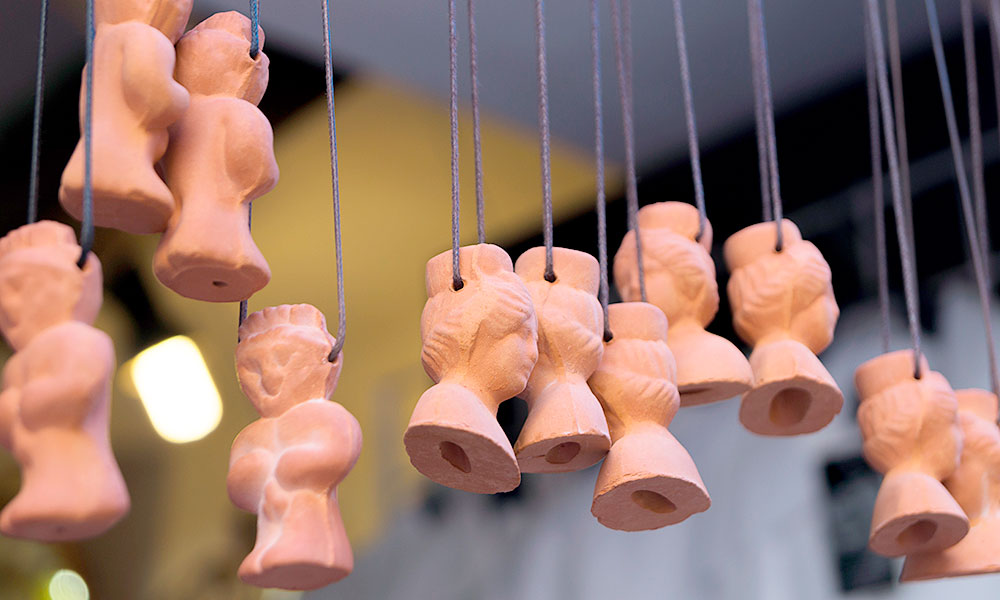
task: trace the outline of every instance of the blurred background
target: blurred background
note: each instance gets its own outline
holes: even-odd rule
[[[356,572],[338,585],[307,594],[255,590],[238,582],[235,568],[254,542],[255,518],[232,507],[224,489],[230,442],[257,415],[237,387],[233,362],[238,306],[200,303],[181,298],[156,282],[149,265],[158,238],[99,230],[95,249],[105,266],[105,302],[97,325],[113,335],[119,360],[111,427],[113,445],[133,496],[130,516],[103,537],[82,544],[42,545],[0,538],[0,599],[63,598],[134,599],[438,599],[659,598],[778,599],[996,597],[1000,579],[994,576],[898,586],[898,564],[864,550],[878,478],[861,460],[852,374],[857,364],[880,353],[861,1],[765,0],[782,187],[786,213],[829,260],[842,313],[834,343],[822,358],[848,398],[841,416],[818,434],[788,439],[758,438],[738,425],[738,400],[680,411],[670,428],[694,457],[714,502],[710,511],[663,530],[629,534],[603,529],[589,513],[596,468],[569,475],[527,475],[511,494],[478,496],[435,486],[410,467],[400,440],[410,412],[429,381],[419,363],[424,261],[449,247],[448,9],[444,0],[332,1],[348,321],[345,367],[335,398],[360,419],[366,440],[359,463],[340,487],[341,508],[356,555]],[[272,267],[272,283],[250,300],[250,311],[278,303],[312,302],[337,322],[319,2],[262,1],[260,12],[272,74],[261,108],[273,123],[281,183],[254,205],[254,237]],[[899,12],[923,330],[929,362],[958,388],[989,385],[984,345],[923,2],[904,1]],[[542,242],[533,2],[479,1],[477,11],[488,239],[516,255]],[[720,290],[725,288],[720,244],[731,234],[761,218],[745,3],[738,0],[699,0],[684,3],[709,217],[714,227]],[[550,0],[546,6],[556,245],[596,252],[588,2]],[[633,0],[635,118],[640,203],[693,199],[672,12],[668,1]],[[0,232],[24,224],[39,1],[0,0],[0,165]],[[42,135],[41,216],[75,224],[56,203],[59,176],[78,138],[78,92],[84,53],[82,1],[52,0]],[[609,198],[609,247],[613,253],[625,232],[622,127],[617,99],[609,6],[601,13]],[[988,194],[1000,189],[996,165],[1000,155],[989,33],[984,6],[975,18]],[[476,239],[465,2],[459,0],[463,242]],[[944,0],[938,5],[961,128],[968,132],[958,1]],[[894,347],[907,346],[894,236],[890,236]],[[4,453],[0,457],[0,504],[17,493],[18,465]],[[516,399],[502,405],[499,418],[513,441],[525,416],[524,403]],[[191,26],[215,11],[249,9],[245,1],[197,0]],[[711,330],[735,340],[725,299]]]

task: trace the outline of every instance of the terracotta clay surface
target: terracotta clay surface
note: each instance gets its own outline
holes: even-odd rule
[[[327,359],[335,340],[327,331],[324,315],[312,305],[272,306],[249,316],[240,328],[241,339],[236,352],[237,372],[242,389],[262,417],[245,428],[233,442],[227,485],[230,498],[238,507],[258,515],[256,545],[238,569],[241,580],[260,587],[301,590],[318,588],[346,577],[353,570],[353,555],[339,510],[337,488],[359,458],[363,436],[357,420],[340,404],[330,401],[341,370],[342,354],[332,363]]]
[[[670,347],[677,361],[677,382],[682,406],[699,405],[728,399],[742,394],[753,386],[753,373],[743,353],[728,340],[704,330],[718,312],[719,298],[715,267],[710,253],[713,238],[711,225],[706,221],[703,234],[698,241],[699,213],[694,206],[680,202],[660,202],[643,207],[638,213],[638,224],[641,235],[647,300],[661,309],[668,319]],[[616,286],[623,300],[627,302],[641,301],[634,231],[628,231],[614,259],[614,275]]]
[[[97,0],[94,7],[96,28],[93,58],[92,160],[93,212],[95,224],[134,233],[163,232],[174,209],[174,197],[154,167],[167,150],[168,127],[180,118],[190,102],[188,92],[174,80],[175,54],[174,46],[186,26],[192,7],[192,0]],[[62,206],[77,219],[81,219],[84,181],[84,151],[82,137],[63,173],[59,197]],[[85,93],[81,86],[80,119],[82,129],[85,106]]]
[[[997,426],[998,406],[996,395],[984,390],[969,389],[955,391],[958,403],[959,421],[964,437],[959,468],[943,482],[969,518],[970,526],[968,534],[956,544],[939,552],[912,554],[906,558],[901,576],[901,581],[909,581],[1000,572],[1000,430]]]
[[[599,286],[599,267],[596,259],[586,253],[563,248],[553,248],[553,264],[556,280],[551,283],[545,279],[545,247],[537,247],[527,251],[516,260],[515,271],[522,279],[531,295],[538,322],[538,360],[521,396],[528,404],[529,412],[514,449],[522,472],[569,472],[589,467],[603,458],[610,446],[608,427],[602,408],[586,382],[598,365],[603,353],[603,313],[597,294]]]
[[[605,344],[605,352],[599,367],[589,380],[590,386],[604,408],[611,434],[612,446],[599,472],[591,511],[601,524],[613,529],[633,531],[654,529],[681,522],[693,514],[707,510],[711,502],[697,469],[689,454],[667,429],[679,406],[679,397],[676,385],[676,364],[667,343],[668,323],[661,310],[651,304],[631,302],[610,305],[609,320],[614,338]]]
[[[249,204],[275,187],[279,176],[273,150],[273,132],[267,119],[256,106],[267,87],[269,61],[262,51],[254,61],[249,55],[251,31],[249,19],[237,12],[216,13],[185,34],[177,46],[176,78],[191,94],[191,105],[182,118],[170,128],[170,145],[163,161],[165,178],[178,203],[153,259],[154,273],[162,283],[185,297],[214,302],[242,301],[265,286],[271,273],[248,228]]]
[[[453,287],[451,250],[438,254],[426,264],[426,283],[428,298],[421,318],[422,360],[426,373],[437,383],[421,396],[413,412],[404,437],[406,450],[414,467],[433,481],[450,487],[477,493],[497,493],[514,489],[520,483],[520,471],[511,445],[495,418],[499,404],[523,391],[538,357],[536,318],[530,295],[523,282],[513,271],[511,260],[504,250],[495,245],[479,244],[460,248],[460,271],[464,284],[457,292]]]
[[[731,274],[727,289],[737,333],[754,348],[749,360],[754,376],[754,387],[743,396],[740,411],[740,422],[750,431],[763,435],[786,436],[814,432],[828,425],[843,407],[843,393],[816,355],[831,343],[839,311],[834,297],[829,266],[817,248],[808,241],[803,241],[797,227],[787,219],[782,221],[783,249],[776,252],[776,227],[773,222],[761,223],[746,228],[732,235],[724,244],[724,257]]]
[[[106,334],[90,326],[102,303],[102,270],[96,255],[90,254],[82,270],[76,264],[81,252],[71,228],[58,222],[42,221],[16,229],[0,240],[0,331],[16,353],[5,363],[0,401],[0,444],[11,451],[23,471],[20,491],[0,513],[0,532],[9,536],[48,542],[78,540],[100,535],[127,514],[130,504],[127,490],[110,446],[108,429],[112,375],[116,364],[112,341]]]
[[[930,370],[922,358],[922,377],[914,379],[913,351],[905,350],[881,355],[864,363],[856,370],[855,379],[860,399],[858,422],[863,438],[863,454],[871,466],[885,475],[874,506],[869,544],[873,551],[891,557],[920,552],[938,551],[953,545],[963,538],[969,530],[969,522],[962,509],[940,482],[955,473],[962,447],[962,432],[959,424],[955,394],[943,376]]]

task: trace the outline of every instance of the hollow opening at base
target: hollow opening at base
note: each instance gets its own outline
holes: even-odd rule
[[[923,545],[931,541],[937,531],[937,526],[934,522],[926,520],[920,520],[905,528],[903,531],[898,534],[896,539],[899,544],[905,548],[915,547]]]
[[[811,403],[811,394],[805,390],[798,388],[788,388],[781,391],[773,397],[770,407],[769,418],[773,424],[783,427],[793,426],[801,422],[807,413]]]
[[[630,495],[633,502],[642,508],[656,513],[665,514],[674,512],[677,508],[676,505],[664,496],[656,492],[649,490],[637,490]]]
[[[449,441],[442,441],[439,446],[439,450],[442,457],[455,468],[465,473],[471,472],[471,463],[465,451],[458,445]]]
[[[228,283],[224,281],[220,280],[214,280],[213,279],[212,284],[214,287],[223,288],[228,286]]]
[[[551,464],[566,464],[575,458],[581,452],[581,445],[576,442],[564,442],[552,448],[546,453],[545,460]]]

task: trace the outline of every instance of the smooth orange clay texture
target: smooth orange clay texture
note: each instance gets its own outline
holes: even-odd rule
[[[168,127],[179,119],[189,104],[189,93],[174,80],[175,54],[174,46],[186,26],[192,7],[192,0],[96,0],[95,5],[95,31],[93,61],[92,155],[93,216],[96,225],[136,233],[163,232],[174,209],[174,196],[157,173],[155,165],[163,157],[168,145]],[[81,219],[84,181],[84,151],[82,137],[63,172],[59,196],[60,203],[74,218]],[[80,108],[81,131],[85,107],[85,91],[81,85]]]
[[[17,229],[0,239],[0,331],[16,353],[5,363],[0,401],[0,445],[8,449],[21,466],[21,490],[0,513],[0,530],[4,535],[45,542],[73,541],[97,536],[116,524],[130,509],[129,495],[109,442],[110,390],[116,360],[111,338],[91,326],[102,303],[102,278],[100,261],[91,253],[82,269],[76,265],[82,251],[70,226],[43,220]]]
[[[854,375],[860,401],[857,418],[863,439],[863,454],[872,467],[885,474],[873,510],[869,546],[877,553],[890,557],[942,550],[959,542],[969,530],[969,521],[962,509],[941,482],[955,473],[962,450],[962,436],[955,394],[941,373],[930,371],[925,359],[921,358],[921,379],[914,379],[915,364],[912,350],[903,350],[881,355],[860,365]]]
[[[997,426],[998,406],[996,395],[984,390],[969,389],[955,391],[958,403],[959,421],[964,437],[959,467],[943,483],[969,518],[970,528],[968,534],[955,545],[938,552],[911,554],[906,559],[901,576],[901,581],[911,581],[1000,572],[1000,430]]]
[[[421,396],[413,412],[404,437],[404,443],[411,462],[418,471],[439,484],[475,493],[493,493],[511,491],[520,484],[520,470],[511,445],[495,418],[500,403],[523,392],[538,357],[537,336],[538,326],[530,294],[522,281],[513,271],[511,260],[504,250],[495,245],[479,244],[460,248],[460,272],[464,285],[457,292],[453,286],[451,249],[428,260],[426,271],[427,302],[421,318],[422,360],[426,373],[437,383]]]
[[[530,292],[538,322],[538,360],[521,397],[527,402],[529,410],[527,419],[514,446],[521,472],[569,472],[589,467],[603,458],[611,445],[607,423],[600,404],[589,388],[587,380],[598,366],[603,352],[603,312],[598,298],[599,272],[598,261],[589,254],[564,248],[553,248],[554,283],[545,280],[545,247],[537,247],[527,251],[516,260],[515,270]]]
[[[733,234],[724,244],[724,258],[731,275],[727,288],[736,332],[754,348],[749,360],[754,377],[754,387],[743,395],[740,411],[740,422],[750,431],[761,435],[788,436],[815,432],[829,424],[842,408],[843,394],[832,377],[816,356],[831,343],[839,311],[834,296],[829,266],[817,248],[811,242],[803,241],[797,227],[787,219],[782,221],[783,245],[781,252],[776,251],[776,226],[774,222],[759,223]]]
[[[732,342],[704,330],[718,312],[719,298],[715,267],[710,253],[713,238],[711,225],[706,221],[703,235],[698,240],[699,214],[694,206],[679,202],[660,202],[643,207],[638,213],[638,224],[641,237],[647,299],[665,313],[669,323],[670,347],[676,359],[681,406],[699,405],[728,399],[743,394],[753,386],[753,373],[743,354]],[[614,275],[616,286],[624,301],[641,301],[634,231],[628,231],[614,259]]]
[[[598,474],[591,512],[605,527],[627,531],[649,530],[681,522],[693,514],[707,510],[711,501],[691,456],[667,429],[679,406],[679,397],[676,385],[676,364],[667,343],[668,323],[661,310],[650,303],[618,303],[609,307],[609,321],[614,337],[605,344],[605,352],[599,367],[589,380],[590,387],[603,406],[610,430],[612,446]]]
[[[256,106],[267,87],[269,61],[262,51],[254,61],[249,55],[251,28],[249,19],[237,12],[216,13],[185,34],[177,45],[177,79],[191,94],[191,105],[182,118],[170,128],[170,145],[163,161],[165,178],[178,203],[154,256],[154,273],[163,284],[183,296],[203,301],[228,302],[243,300],[264,287],[270,279],[269,266],[252,238],[248,224],[250,203],[275,187],[279,176],[273,150],[273,132],[267,119]],[[258,31],[263,46],[263,31]]]
[[[339,509],[337,488],[355,464],[361,452],[362,432],[357,420],[341,405],[331,401],[342,366],[342,354],[332,363],[327,360],[335,341],[326,328],[325,316],[313,306],[304,304],[270,307],[249,316],[240,328],[240,341],[235,355],[240,386],[262,417],[245,428],[234,440],[226,486],[234,505],[258,515],[256,544],[238,569],[242,581],[259,587],[298,590],[316,589],[342,579],[353,571],[353,556]]]

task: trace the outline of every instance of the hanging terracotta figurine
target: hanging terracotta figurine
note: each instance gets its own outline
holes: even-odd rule
[[[869,464],[885,475],[874,506],[869,544],[873,551],[891,557],[920,552],[938,551],[953,545],[963,538],[969,530],[969,522],[964,512],[941,483],[955,472],[962,449],[962,431],[959,424],[955,394],[943,376],[930,370],[925,360],[921,357],[921,378],[915,380],[913,351],[905,350],[881,355],[862,364],[856,371],[855,380],[860,399],[858,422],[863,438],[863,453]]]
[[[136,233],[163,232],[174,209],[174,197],[154,168],[168,146],[167,128],[181,117],[189,102],[188,92],[174,80],[175,54],[174,45],[184,32],[192,7],[192,0],[95,0],[94,12],[96,27],[93,52],[93,72],[92,155],[93,215],[95,225]],[[63,173],[59,197],[62,206],[77,219],[81,219],[84,182],[84,150],[81,138]],[[85,99],[81,87],[80,110],[82,127]]]
[[[749,360],[755,380],[754,387],[742,397],[739,420],[750,431],[764,435],[786,436],[814,432],[828,425],[843,407],[843,394],[816,355],[831,343],[839,311],[834,296],[829,266],[814,244],[803,240],[795,224],[785,218],[782,222],[783,245],[780,251],[776,250],[776,225],[772,222],[755,224],[732,235],[724,244],[724,257],[731,274],[727,288],[736,332],[754,348]]]
[[[269,122],[257,107],[268,82],[268,59],[261,51],[255,60],[250,57],[251,21],[237,12],[216,13],[185,34],[177,46],[177,79],[191,94],[191,106],[170,130],[170,145],[163,162],[165,178],[178,204],[154,257],[154,272],[161,282],[183,296],[205,301],[228,302],[244,300],[265,286],[270,278],[270,268],[252,238],[248,224],[250,202],[274,188],[279,176],[273,150],[273,134]]]
[[[956,544],[939,552],[907,555],[901,576],[901,581],[910,581],[1000,572],[1000,430],[997,426],[998,409],[997,396],[984,390],[968,389],[954,392],[958,402],[959,420],[964,436],[960,464],[953,474],[945,480],[945,486],[970,519],[969,533]]]
[[[599,275],[597,260],[585,253],[563,248],[553,248],[553,261],[556,280],[551,283],[545,279],[545,247],[537,247],[527,251],[518,258],[514,268],[530,292],[538,322],[538,358],[522,396],[529,405],[528,416],[514,448],[521,472],[569,472],[589,467],[603,458],[610,446],[607,422],[600,404],[587,385],[587,380],[597,367],[603,353],[603,317],[601,305],[597,298]]]
[[[707,220],[700,240],[696,239],[699,228],[699,212],[694,206],[680,202],[661,202],[645,206],[638,211],[638,225],[641,232],[644,270],[648,301],[661,309],[668,319],[670,348],[676,358],[678,375],[677,380],[682,407],[719,401],[741,395],[753,386],[753,374],[744,354],[729,341],[704,330],[718,312],[719,298],[715,267],[710,252],[712,245],[712,229]],[[616,286],[624,302],[641,301],[634,232],[628,231],[615,257],[614,270]]]
[[[102,304],[102,277],[100,261],[91,253],[82,269],[76,265],[82,251],[70,226],[50,221],[43,221],[17,228],[0,240],[0,331],[15,352],[3,368],[3,387],[0,393],[0,444],[12,452],[22,469],[21,490],[0,513],[0,532],[9,536],[47,542],[78,540],[100,535],[127,514],[130,504],[126,486],[111,449],[108,430],[111,382],[115,366],[113,342],[105,333],[91,326]]]
[[[357,420],[340,404],[330,401],[341,370],[342,354],[332,363],[327,359],[336,340],[327,332],[324,315],[310,304],[274,306],[249,315],[240,328],[240,340],[236,353],[237,371],[241,387],[262,417],[240,432],[233,444],[227,483],[230,498],[238,507],[258,515],[256,544],[239,568],[240,579],[255,586],[302,590],[318,588],[346,577],[353,570],[353,556],[338,506],[337,487],[358,460],[363,437]]]
[[[661,310],[649,303],[629,302],[609,305],[609,322],[614,338],[606,343],[602,362],[588,382],[605,410],[611,434],[612,446],[599,472],[591,511],[600,523],[612,529],[631,531],[654,529],[681,522],[693,514],[707,510],[711,502],[694,462],[688,453],[667,429],[679,406],[679,398],[676,386],[676,364],[667,343],[668,323]]]
[[[451,249],[440,254],[427,262],[426,281],[428,296],[421,320],[422,360],[425,370],[436,384],[423,394],[415,407],[404,437],[406,450],[414,467],[433,481],[449,487],[480,493],[495,493],[513,490],[520,483],[520,471],[511,445],[495,417],[499,404],[523,391],[538,357],[537,322],[530,295],[521,279],[514,274],[510,258],[502,248],[490,244],[480,244],[460,248],[460,272],[463,284],[459,290],[454,290]]]

